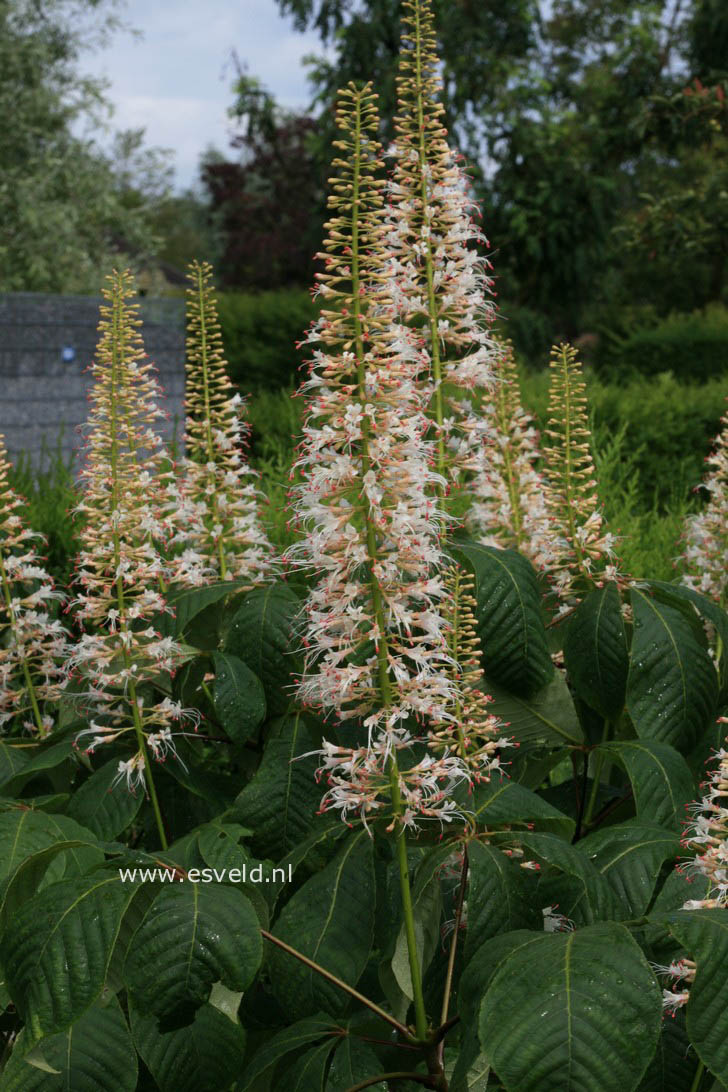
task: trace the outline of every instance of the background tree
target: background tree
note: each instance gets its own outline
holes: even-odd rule
[[[219,274],[224,284],[259,289],[304,284],[312,278],[312,256],[320,241],[323,222],[324,162],[318,155],[317,122],[307,114],[282,109],[256,78],[246,75],[238,63],[238,77],[235,88],[236,99],[229,113],[236,127],[231,146],[239,153],[238,159],[210,161],[202,166],[202,180],[209,196],[211,214],[220,238]]]
[[[0,114],[4,119],[0,165],[0,290],[96,292],[103,272],[122,253],[133,255],[137,264],[155,254],[160,242],[151,225],[151,209],[171,188],[168,160],[160,150],[144,151],[140,131],[119,135],[111,151],[104,151],[86,133],[106,127],[111,112],[102,80],[80,74],[78,61],[85,51],[103,44],[121,26],[107,0],[0,0]]]
[[[694,307],[722,297],[724,290],[720,222],[709,211],[724,189],[720,166],[721,132],[703,125],[699,145],[695,144],[695,129],[673,105],[696,77],[707,87],[719,87],[728,77],[728,8],[719,0],[522,0],[504,5],[494,0],[443,0],[435,4],[448,122],[460,146],[475,165],[475,186],[484,205],[486,230],[496,248],[496,271],[505,308],[540,320],[544,338],[558,333],[570,336],[603,320],[619,296],[620,305],[638,299],[660,313],[674,306]],[[383,116],[394,113],[393,77],[399,24],[399,0],[278,0],[281,11],[292,15],[298,30],[317,28],[328,53],[310,64],[316,103],[329,103],[334,87],[375,70]],[[651,206],[659,206],[661,222],[677,206],[686,225],[697,217],[698,223],[669,243],[647,229]],[[644,278],[645,265],[657,262],[674,270],[676,261],[696,289],[677,299],[662,276]],[[618,232],[630,221],[630,244]]]

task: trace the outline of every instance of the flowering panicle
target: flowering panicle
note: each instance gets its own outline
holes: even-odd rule
[[[193,262],[189,272],[190,286],[187,290],[186,426],[181,501],[187,517],[179,538],[184,544],[184,550],[172,563],[175,583],[198,584],[211,579],[243,580],[252,586],[270,572],[272,549],[259,521],[258,506],[261,496],[255,481],[255,473],[248,465],[243,452],[249,428],[243,417],[243,399],[235,391],[227,373],[210,264]]]
[[[683,909],[719,908],[728,907],[728,750],[725,746],[716,753],[717,764],[702,787],[705,791],[704,797],[691,806],[692,817],[685,829],[682,844],[697,854],[690,863],[689,870],[709,879],[710,887],[707,897],[701,900],[691,900],[685,903]],[[728,724],[728,717],[720,717],[719,723]]]
[[[714,449],[706,461],[711,469],[701,486],[709,495],[707,504],[703,511],[688,518],[684,536],[686,544],[682,559],[687,571],[683,578],[684,584],[715,599],[722,606],[728,605],[728,411],[721,418],[722,430],[716,439]]]
[[[398,313],[424,336],[431,363],[433,390],[430,413],[434,421],[438,471],[451,485],[461,483],[465,474],[477,469],[482,459],[481,424],[475,403],[493,383],[494,344],[489,328],[494,318],[489,261],[478,256],[473,244],[488,243],[471,214],[474,209],[469,180],[456,153],[449,146],[443,119],[433,14],[430,0],[403,0],[402,36],[397,84],[398,113],[395,119],[395,163],[389,190],[387,245],[390,251],[390,268],[394,281],[393,298]]]
[[[595,469],[590,447],[591,434],[587,422],[585,388],[575,348],[563,343],[551,351],[551,381],[549,395],[549,417],[544,448],[545,489],[551,547],[543,562],[554,590],[561,601],[561,611],[565,610],[593,587],[619,578],[615,553],[615,536],[605,530],[596,490]]]
[[[36,545],[43,538],[26,526],[23,517],[24,502],[9,485],[10,465],[2,436],[0,436],[0,728],[17,718],[32,733],[47,735],[53,727],[53,718],[48,706],[59,699],[64,685],[68,635],[62,623],[52,615],[51,605],[64,597],[54,589],[52,580],[44,567]]]
[[[163,672],[173,672],[181,654],[174,640],[155,629],[154,616],[169,610],[163,589],[169,574],[158,545],[172,536],[174,527],[165,509],[165,497],[172,480],[172,472],[156,426],[164,414],[157,406],[159,387],[143,349],[137,305],[131,302],[135,290],[130,272],[112,273],[104,290],[97,353],[91,367],[92,381],[85,463],[80,475],[85,489],[77,510],[84,518],[76,576],[77,594],[74,604],[77,619],[85,629],[69,662],[90,682],[92,740],[87,749],[134,732],[137,750],[132,769],[120,762],[120,774],[133,785],[145,777],[147,742],[153,754],[163,758],[158,742],[166,739],[181,715],[166,701],[156,703],[138,689]]]
[[[547,564],[550,548],[544,481],[537,467],[540,457],[537,432],[532,418],[522,407],[519,382],[512,344],[506,341],[498,343],[495,363],[496,387],[492,400],[484,400],[481,410],[486,431],[484,441],[486,449],[472,486],[474,501],[466,519],[474,535],[484,544],[504,548],[514,548],[529,558],[538,569]]]
[[[370,85],[359,91],[353,84],[341,92],[337,108],[340,158],[333,160],[339,172],[332,185],[324,270],[317,279],[326,305],[307,336],[314,347],[309,378],[301,388],[309,403],[296,468],[301,479],[291,496],[304,537],[289,553],[294,560],[313,567],[320,575],[305,604],[305,665],[298,690],[303,701],[341,718],[364,718],[370,745],[361,750],[325,745],[323,766],[330,788],[323,805],[365,816],[380,805],[379,796],[384,785],[398,797],[394,812],[409,823],[415,812],[449,818],[448,787],[461,774],[451,756],[435,759],[430,755],[397,781],[396,754],[414,743],[410,731],[413,717],[446,718],[454,689],[446,673],[446,627],[439,609],[444,587],[436,571],[442,560],[439,538],[442,518],[431,492],[439,480],[431,466],[431,444],[426,440],[429,391],[421,379],[428,362],[409,330],[394,321],[389,279],[384,275],[385,255],[376,106]]]
[[[489,780],[493,772],[501,769],[500,751],[515,744],[503,735],[504,723],[487,710],[492,699],[482,689],[483,677],[475,618],[476,602],[472,594],[475,580],[456,564],[445,573],[444,582],[446,594],[441,611],[448,627],[448,642],[451,658],[448,670],[453,683],[453,704],[450,710],[451,719],[433,728],[429,736],[429,747],[435,753],[455,753],[469,770],[473,781]]]

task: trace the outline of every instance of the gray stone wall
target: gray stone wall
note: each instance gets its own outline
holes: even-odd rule
[[[13,461],[23,454],[40,466],[44,451],[56,452],[59,444],[65,457],[79,448],[78,428],[86,421],[89,377],[86,371],[96,348],[100,298],[16,293],[0,295],[0,428]],[[182,299],[141,299],[140,304],[143,321],[142,334],[146,352],[156,366],[166,395],[164,408],[169,415],[166,428],[166,440],[183,435],[184,358],[184,305]]]

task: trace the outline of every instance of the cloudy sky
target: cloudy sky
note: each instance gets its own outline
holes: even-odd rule
[[[109,97],[115,106],[114,127],[120,129],[145,127],[149,144],[175,149],[176,185],[183,188],[195,180],[198,156],[210,143],[224,152],[228,145],[227,107],[231,106],[234,71],[229,60],[233,47],[251,75],[258,76],[284,107],[305,106],[309,99],[302,59],[305,54],[322,49],[315,33],[303,34],[294,31],[290,17],[282,18],[274,0],[126,0],[123,19],[142,34],[141,40],[120,32],[109,47],[87,60],[84,66],[91,73],[104,75],[110,82]]]

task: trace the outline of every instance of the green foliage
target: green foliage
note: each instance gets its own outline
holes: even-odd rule
[[[680,382],[699,383],[718,377],[723,378],[728,370],[728,311],[725,307],[713,306],[705,310],[686,314],[674,313],[654,326],[638,329],[619,341],[610,343],[600,354],[607,374],[621,368],[645,377],[670,371]]]
[[[256,293],[222,293],[219,298],[219,317],[228,360],[230,378],[243,391],[288,387],[299,378],[297,372],[305,357],[296,347],[304,330],[318,312],[307,291],[295,289]]]
[[[105,0],[53,0],[40,8],[27,0],[7,0],[0,7],[0,113],[11,121],[5,127],[0,175],[0,291],[96,292],[101,275],[119,260],[119,245],[142,263],[155,253],[160,241],[151,230],[150,209],[170,185],[166,153],[142,150],[140,132],[120,133],[110,154],[78,132],[98,126],[108,106],[103,81],[80,72],[80,58],[87,49],[106,42],[119,23]]]

